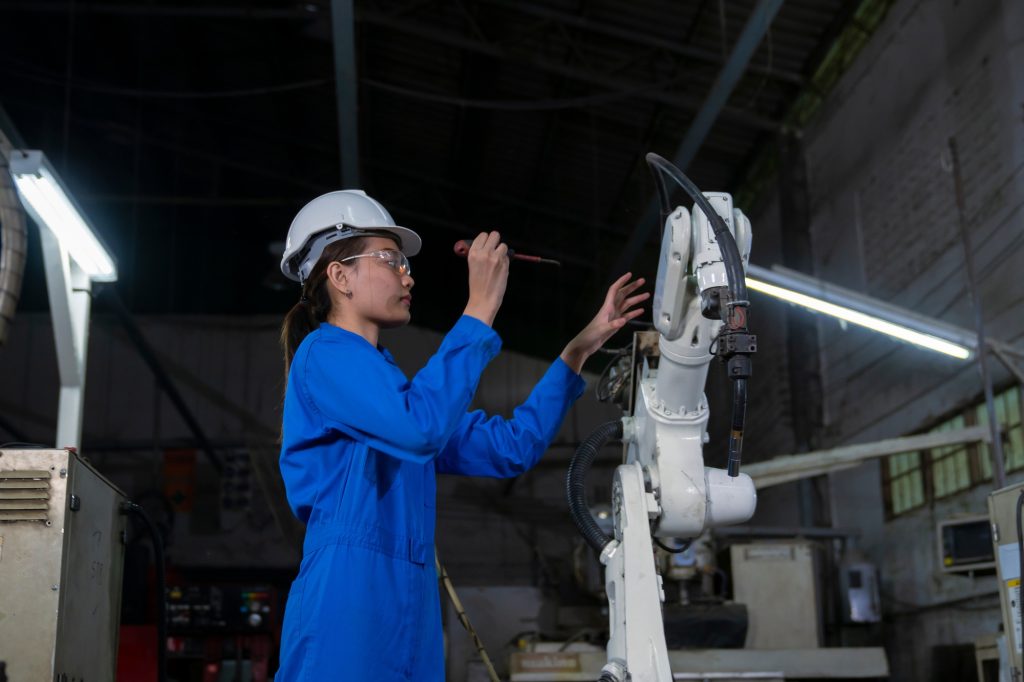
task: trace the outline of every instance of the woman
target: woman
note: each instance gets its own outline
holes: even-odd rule
[[[379,331],[409,323],[413,284],[408,259],[420,250],[420,237],[413,231],[397,226],[383,206],[358,190],[332,192],[308,203],[292,221],[281,270],[303,286],[300,301],[287,315],[281,332],[287,373],[280,466],[291,508],[307,526],[301,569],[287,600],[278,681],[329,680],[444,680],[439,594],[433,560],[436,472],[509,478],[532,468],[554,437],[569,407],[584,391],[579,374],[585,360],[642,310],[634,307],[649,296],[634,293],[644,282],[624,276],[612,285],[596,318],[568,344],[510,420],[467,411],[485,365],[498,353],[501,341],[491,327],[505,293],[509,264],[507,249],[496,232],[479,234],[468,253],[469,299],[463,313],[427,365],[409,381],[378,341]]]

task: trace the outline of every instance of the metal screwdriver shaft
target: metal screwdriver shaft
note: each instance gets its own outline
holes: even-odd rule
[[[561,266],[561,262],[557,260],[519,253],[510,248],[508,254],[510,259],[536,263],[547,264]],[[472,243],[470,240],[460,240],[455,243],[454,247],[454,251],[458,256],[466,258]]]

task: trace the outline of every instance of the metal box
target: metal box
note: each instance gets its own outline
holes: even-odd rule
[[[7,450],[0,450],[0,661],[6,662],[8,679],[64,682],[111,680],[115,679],[124,550],[125,517],[120,510],[125,496],[74,452],[63,450]]]
[[[1024,484],[1016,484],[991,493],[988,498],[993,548],[996,559],[997,574],[1009,665],[1015,682],[1022,679],[1021,577],[1021,548],[1017,540],[1017,510],[1018,500],[1024,492]]]
[[[847,561],[840,568],[840,586],[843,597],[843,622],[855,624],[878,623],[882,621],[881,601],[876,568],[869,561]]]
[[[821,638],[815,549],[810,543],[786,541],[739,544],[730,547],[734,598],[736,602],[747,606],[749,620],[746,647],[756,649],[808,649],[820,647]]]
[[[947,519],[938,522],[937,527],[938,550],[941,563],[940,568],[945,573],[971,573],[975,571],[988,570],[995,568],[990,520],[988,515],[973,515]]]

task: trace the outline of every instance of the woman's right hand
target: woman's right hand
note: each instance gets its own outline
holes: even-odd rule
[[[509,264],[508,247],[501,243],[499,232],[493,231],[489,233],[480,233],[473,242],[467,255],[469,274],[469,300],[464,313],[478,319],[491,326],[502,302],[507,283]]]

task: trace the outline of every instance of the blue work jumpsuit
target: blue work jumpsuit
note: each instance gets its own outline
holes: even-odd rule
[[[391,680],[444,681],[444,667],[439,594],[433,556],[437,472],[509,478],[532,468],[555,436],[570,406],[583,393],[584,381],[558,358],[510,420],[467,411],[485,366],[500,351],[501,339],[488,325],[464,315],[445,337],[437,352],[410,382],[385,348],[376,348],[355,333],[324,323],[300,344],[291,365],[285,399],[280,466],[291,509],[307,526],[301,567],[287,599],[277,682],[345,680]]]

